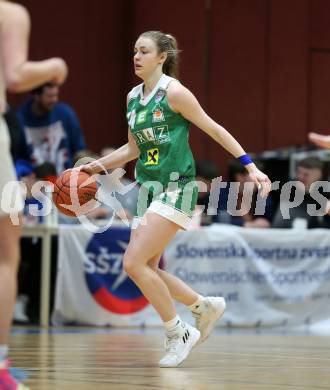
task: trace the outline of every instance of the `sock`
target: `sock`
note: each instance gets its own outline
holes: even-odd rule
[[[192,311],[199,311],[199,309],[201,309],[204,298],[203,296],[199,295],[198,294],[198,299],[191,305],[187,307]]]
[[[7,357],[8,353],[8,346],[6,345],[0,345],[0,365],[2,364]]]
[[[164,322],[165,329],[167,334],[171,333],[175,333],[177,331],[178,327],[181,322],[181,320],[179,316],[177,314],[173,319],[167,322]]]

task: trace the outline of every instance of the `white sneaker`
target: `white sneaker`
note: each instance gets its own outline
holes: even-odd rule
[[[176,367],[182,363],[188,356],[192,348],[196,345],[200,338],[200,334],[199,330],[188,324],[181,322],[182,329],[177,333],[172,336],[166,336],[165,343],[166,350],[166,354],[159,362],[159,367]]]
[[[196,328],[201,332],[201,336],[200,341],[201,342],[205,341],[209,336],[217,320],[222,316],[224,312],[226,307],[226,303],[224,298],[220,297],[206,297],[201,304],[199,308],[192,311],[192,313],[195,318],[196,324]]]

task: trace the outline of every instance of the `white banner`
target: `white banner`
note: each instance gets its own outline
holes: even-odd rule
[[[166,251],[166,270],[177,276],[203,295],[217,295],[226,297],[227,308],[222,322],[228,326],[264,326],[307,325],[330,318],[330,231],[321,229],[306,230],[284,229],[249,229],[230,226],[214,225],[200,230],[178,234]],[[182,307],[179,314],[185,313]]]
[[[158,316],[139,290],[123,270],[122,265],[123,255],[128,243],[130,235],[130,229],[115,227],[103,233],[95,234],[88,231],[81,226],[74,226],[62,225],[59,230],[59,241],[58,270],[56,286],[55,308],[52,317],[52,323],[56,325],[70,323],[123,326],[128,325],[160,324]]]
[[[279,229],[248,229],[224,225],[214,225],[197,231],[179,232],[166,250],[164,256],[164,269],[177,276],[202,295],[220,295],[226,298],[228,307],[221,323],[231,326],[243,326],[308,325],[330,318],[329,302],[330,298],[330,235],[328,230],[317,229],[311,230]],[[129,239],[130,231],[125,228],[113,228],[103,233],[93,235],[80,226],[64,226],[60,228],[59,245],[59,268],[57,280],[55,311],[53,315],[53,324],[72,323],[103,325],[156,325],[161,324],[159,317],[134,284],[122,269],[122,258]],[[178,305],[178,312],[185,320],[192,321],[189,311],[182,305]]]

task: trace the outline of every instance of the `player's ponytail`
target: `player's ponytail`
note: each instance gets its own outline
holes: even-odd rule
[[[158,49],[159,53],[167,52],[167,57],[163,65],[163,72],[169,76],[176,78],[178,77],[179,69],[179,55],[180,51],[178,49],[176,38],[170,34],[166,34],[160,31],[149,31],[142,34],[140,36],[148,37],[154,41]]]

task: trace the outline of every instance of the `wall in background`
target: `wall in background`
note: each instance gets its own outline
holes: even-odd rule
[[[133,74],[132,59],[134,42],[139,33],[147,30],[158,29],[174,34],[178,39],[182,51],[181,80],[197,97],[202,105],[214,119],[225,126],[242,144],[247,151],[256,152],[268,149],[305,144],[307,132],[312,129],[330,133],[330,26],[328,19],[330,4],[328,0],[241,0],[170,0],[156,3],[150,0],[60,0],[54,1],[22,0],[29,10],[32,17],[31,58],[36,60],[51,56],[63,56],[70,66],[70,77],[62,89],[62,99],[70,103],[76,110],[82,123],[89,147],[97,151],[105,144],[120,145],[126,142],[125,102],[127,92],[140,81]],[[213,158],[222,168],[221,173],[225,174],[225,166],[230,157],[201,131],[193,127],[191,133],[191,142],[196,158]],[[14,105],[20,104],[23,97],[9,97]]]

